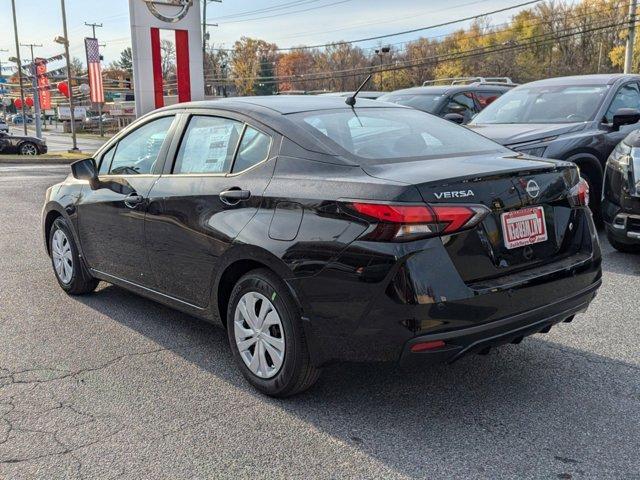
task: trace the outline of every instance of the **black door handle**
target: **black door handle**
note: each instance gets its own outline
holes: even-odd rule
[[[141,196],[137,194],[133,193],[124,198],[124,203],[125,205],[130,208],[136,208],[136,206],[144,202],[144,197]]]
[[[246,190],[242,190],[235,187],[228,190],[222,191],[219,195],[222,202],[231,205],[235,205],[242,201],[250,199],[251,195],[250,191]]]

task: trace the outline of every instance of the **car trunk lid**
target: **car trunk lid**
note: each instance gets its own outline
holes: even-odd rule
[[[536,266],[575,252],[576,245],[572,240],[577,230],[576,213],[568,200],[569,190],[578,180],[577,168],[567,163],[519,156],[476,156],[367,166],[362,167],[372,176],[410,183],[417,188],[425,202],[431,204],[482,204],[492,212],[475,228],[442,238],[445,248],[465,281],[472,282],[497,277]]]

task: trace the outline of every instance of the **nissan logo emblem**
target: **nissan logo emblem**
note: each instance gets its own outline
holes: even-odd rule
[[[529,180],[526,185],[526,189],[525,190],[530,197],[535,199],[539,196],[540,192],[540,188],[538,184],[533,180]]]
[[[143,0],[147,5],[148,8],[153,15],[160,20],[169,23],[175,23],[183,19],[187,14],[190,8],[193,4],[193,0]],[[175,6],[175,10],[171,13],[166,12],[159,9],[163,8],[171,8]]]

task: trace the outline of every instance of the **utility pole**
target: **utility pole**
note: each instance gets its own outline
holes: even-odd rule
[[[36,137],[42,138],[42,130],[41,117],[40,100],[39,89],[37,77],[37,68],[35,63],[34,48],[39,48],[43,46],[40,44],[21,44],[21,46],[28,47],[30,48],[31,58],[31,64],[30,66],[32,78],[32,82],[34,94],[34,110],[36,133]]]
[[[18,76],[20,87],[20,96],[22,104],[22,116],[24,132],[25,136],[28,134],[26,121],[25,102],[23,83],[22,65],[21,60],[20,51],[20,47],[18,35],[16,12],[15,4],[15,0],[11,0],[12,4],[14,31],[16,54]]]
[[[631,73],[633,60],[633,53],[635,38],[636,6],[637,0],[630,0],[629,7],[628,21],[629,21],[627,41],[626,42],[625,58],[624,71],[625,74]]]
[[[61,0],[61,4],[63,27],[63,31],[64,39],[57,38],[59,44],[62,39],[65,49],[67,75],[69,90],[69,96],[70,116],[71,122],[72,144],[73,145],[71,151],[75,152],[79,151],[77,144],[75,118],[72,79],[71,62],[69,50],[69,42],[67,25],[65,0]]]
[[[102,107],[102,103],[98,101],[98,113],[99,117],[98,119],[100,136],[103,137],[104,135],[104,128],[102,114],[103,116]],[[97,39],[96,34],[96,28],[102,28],[104,24],[100,23],[101,24],[93,23],[89,23],[85,22],[85,25],[92,28],[93,36],[94,39]],[[100,46],[100,44],[97,45]]]
[[[218,23],[212,24],[207,23],[207,6],[209,2],[214,1],[218,3],[222,3],[222,0],[203,0],[203,6],[202,29],[202,46],[203,62],[205,62],[206,54],[206,46],[209,39],[209,35],[207,31],[207,26],[213,26],[217,27]],[[206,67],[206,63],[204,63],[203,67]]]

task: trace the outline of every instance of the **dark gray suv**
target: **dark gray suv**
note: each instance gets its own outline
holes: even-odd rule
[[[571,161],[579,165],[582,175],[589,184],[592,209],[599,217],[604,167],[608,157],[617,144],[632,131],[640,127],[637,123],[640,119],[640,75],[608,74],[552,78],[529,83],[515,88],[499,98],[476,116],[468,126],[478,132],[514,150],[536,156]]]

